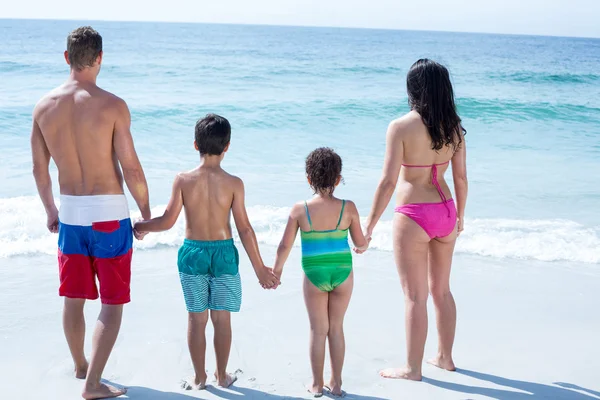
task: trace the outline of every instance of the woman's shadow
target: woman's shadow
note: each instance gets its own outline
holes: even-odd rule
[[[462,369],[458,369],[457,373],[481,380],[493,383],[497,385],[513,388],[517,391],[465,385],[441,381],[424,377],[423,381],[434,386],[453,391],[469,394],[486,396],[492,398],[502,400],[527,400],[539,398],[558,399],[581,400],[600,399],[600,392],[593,390],[584,388],[573,384],[558,382],[551,385],[509,379],[493,375]]]

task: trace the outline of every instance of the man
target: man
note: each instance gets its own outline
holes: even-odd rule
[[[40,197],[47,213],[47,228],[58,235],[59,250],[58,255],[60,282],[59,295],[65,297],[63,323],[65,334],[75,365],[75,377],[86,380],[82,396],[86,399],[118,397],[127,391],[100,383],[101,376],[117,337],[121,324],[123,304],[130,302],[129,295],[132,231],[128,207],[123,188],[123,179],[139,207],[143,219],[150,219],[151,215],[146,179],[134,147],[130,129],[130,115],[126,102],[97,86],[96,79],[101,67],[103,54],[101,37],[92,27],[80,27],[69,34],[64,58],[70,66],[70,75],[66,82],[43,97],[34,109],[31,142],[33,161],[33,172]],[[98,299],[96,276],[98,277],[102,307],[93,337],[93,346],[89,366],[84,354],[85,321],[83,311],[85,299]],[[55,205],[49,168],[50,157],[55,161],[59,174],[60,212]]]

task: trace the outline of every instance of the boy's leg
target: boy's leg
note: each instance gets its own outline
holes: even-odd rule
[[[351,273],[346,280],[329,294],[329,331],[328,335],[332,374],[329,388],[334,395],[341,396],[342,392],[341,388],[342,384],[342,371],[345,355],[345,340],[343,328],[343,321],[351,298],[353,287],[353,273]]]
[[[231,347],[232,337],[230,312],[226,311],[210,310],[211,318],[214,328],[214,344],[216,356],[216,361],[217,367],[215,377],[219,386],[224,387],[228,387],[237,379],[233,376],[229,375],[226,371]]]
[[[87,374],[88,364],[84,354],[85,324],[84,311],[85,299],[66,298],[64,302],[63,317],[63,327],[65,335],[75,366],[75,376],[79,379],[85,379]]]
[[[193,312],[189,312],[188,325],[188,345],[195,373],[193,387],[199,389],[205,389],[207,377],[206,373],[205,364],[206,342],[205,331],[208,319],[208,310],[200,313]]]
[[[329,320],[328,311],[329,293],[321,291],[308,280],[305,275],[304,280],[303,289],[305,302],[308,313],[310,324],[310,359],[313,377],[313,381],[310,388],[311,393],[318,394],[322,393],[324,384],[323,372],[324,368],[325,350],[326,341],[329,330]]]
[[[118,389],[100,382],[103,371],[117,338],[121,325],[123,305],[115,305],[103,304],[95,329],[93,337],[92,352],[87,376],[84,389],[82,395],[84,399],[96,399],[117,397],[126,393],[126,389]]]

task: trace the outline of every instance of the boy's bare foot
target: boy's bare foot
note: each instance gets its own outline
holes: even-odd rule
[[[422,381],[422,375],[420,372],[416,372],[407,367],[402,368],[388,368],[380,371],[380,376],[384,378],[393,379],[403,379],[417,381]]]
[[[430,364],[439,368],[449,371],[456,371],[456,368],[454,363],[452,359],[450,358],[446,358],[440,355],[439,355],[434,358],[427,361]]]
[[[75,377],[78,379],[85,379],[87,375],[88,366],[88,362],[86,360],[86,363],[84,365],[80,366],[75,366]]]
[[[101,399],[118,397],[127,393],[127,389],[125,388],[119,389],[115,387],[101,383],[97,387],[93,388],[86,387],[82,393],[82,397],[87,400]]]
[[[224,378],[218,377],[216,373],[215,376],[218,386],[224,388],[229,388],[233,383],[237,381],[238,378],[236,374],[231,375],[233,374],[226,373]]]
[[[181,383],[181,388],[185,390],[202,390],[206,389],[206,379],[207,379],[206,375],[203,377],[194,377],[187,379],[182,380]]]

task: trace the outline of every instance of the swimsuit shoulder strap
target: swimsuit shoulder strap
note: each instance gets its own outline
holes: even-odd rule
[[[307,202],[305,200],[304,204],[305,208],[305,212],[308,220],[311,231],[313,231],[313,228],[311,219],[310,214],[308,208]]]
[[[340,223],[341,223],[345,207],[346,201],[347,200],[342,200],[342,206],[339,218],[337,225],[335,229],[338,230],[339,228]]]

